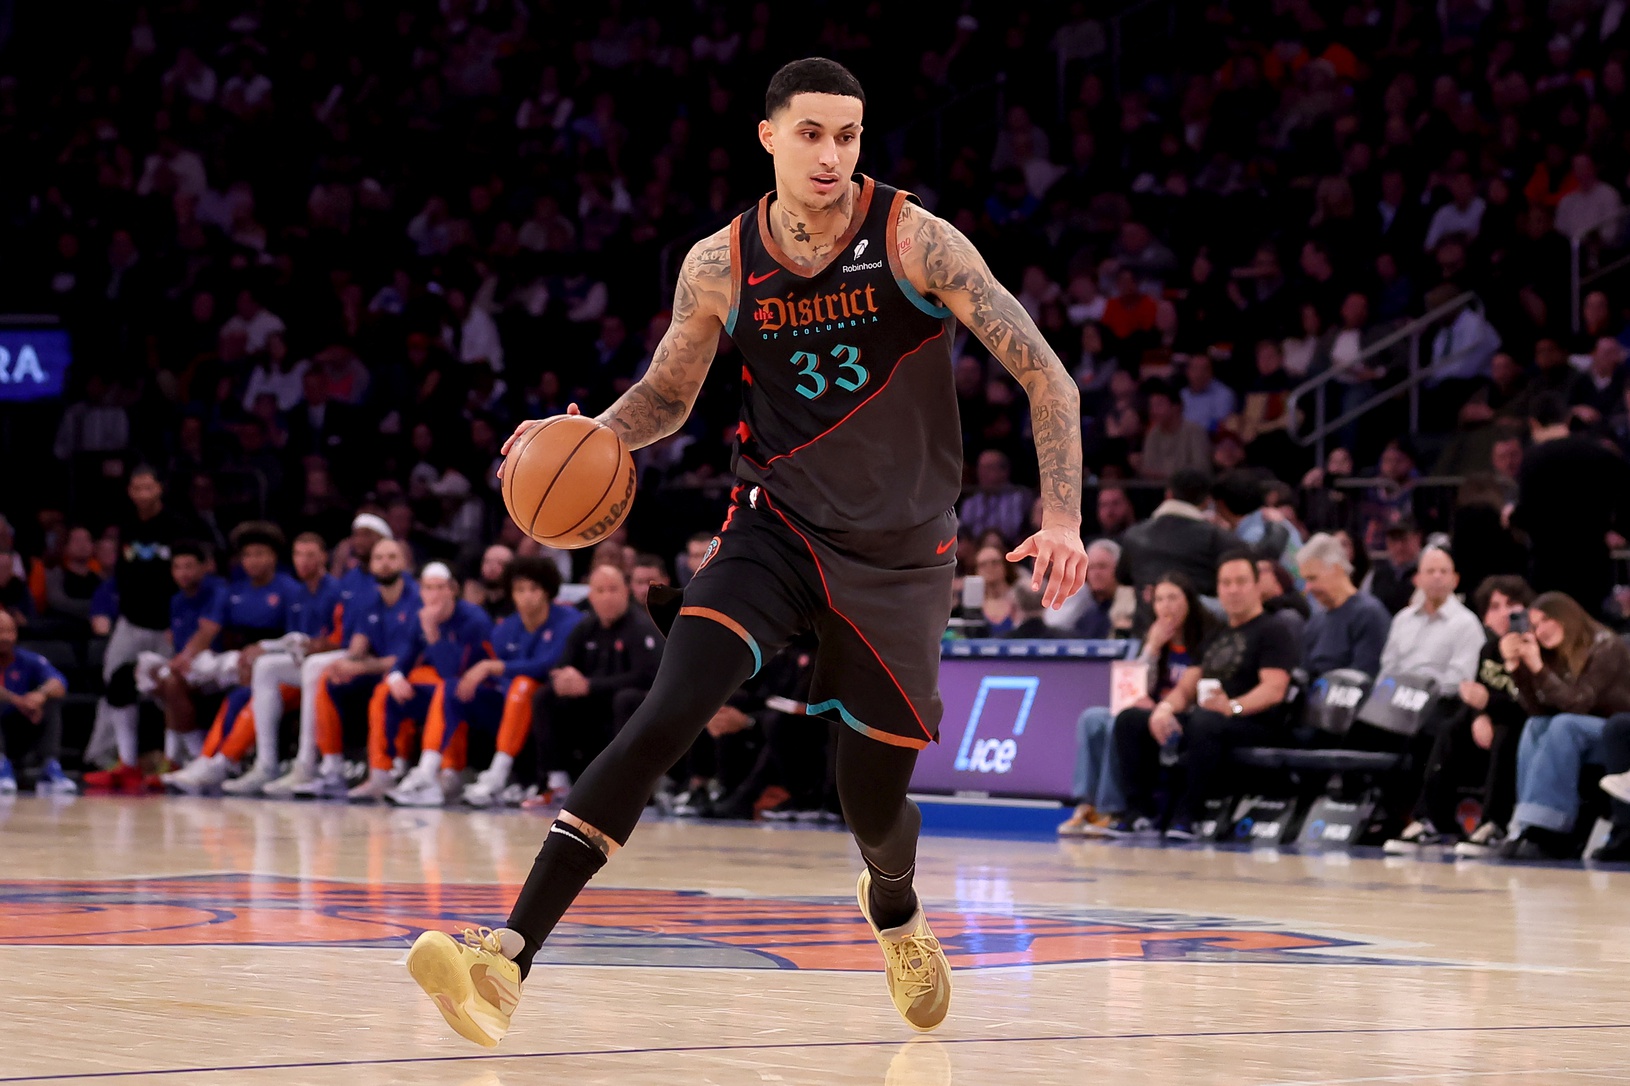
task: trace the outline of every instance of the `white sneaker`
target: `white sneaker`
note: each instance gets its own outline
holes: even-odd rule
[[[197,758],[179,773],[165,775],[167,785],[189,795],[199,795],[218,790],[231,774],[231,764],[223,757]]]
[[[502,805],[508,807],[519,807],[539,794],[538,785],[523,785],[516,783],[512,783],[503,790],[500,800]]]
[[[246,772],[235,779],[224,782],[221,787],[223,793],[230,796],[241,797],[259,796],[276,780],[275,767],[262,765],[258,762]]]
[[[1630,772],[1606,775],[1600,779],[1600,788],[1618,802],[1630,803]]]
[[[266,796],[278,798],[287,798],[293,795],[296,789],[312,782],[316,777],[316,766],[296,760],[292,765],[288,773],[264,785],[261,792]]]
[[[68,796],[77,795],[79,790],[77,784],[65,775],[56,759],[46,761],[35,783],[35,794],[39,796]]]
[[[1456,858],[1471,859],[1479,859],[1486,858],[1496,853],[1506,840],[1506,833],[1502,827],[1494,823],[1484,823],[1475,830],[1468,840],[1457,843],[1453,851]]]
[[[317,772],[311,780],[292,789],[290,793],[293,797],[301,799],[343,799],[347,797],[350,785],[343,771]]]
[[[1440,834],[1432,822],[1423,819],[1414,821],[1407,826],[1398,838],[1387,840],[1383,845],[1383,852],[1388,855],[1414,855],[1425,847],[1444,843],[1444,835]]]
[[[371,803],[382,800],[392,789],[394,781],[390,771],[375,770],[371,772],[367,780],[347,792],[347,798],[350,802]]]
[[[508,782],[508,772],[495,773],[494,769],[490,767],[477,776],[476,780],[463,792],[462,803],[473,807],[484,808],[501,804]]]
[[[387,793],[385,798],[392,804],[411,807],[437,807],[445,805],[446,797],[436,775],[416,766],[396,788]]]

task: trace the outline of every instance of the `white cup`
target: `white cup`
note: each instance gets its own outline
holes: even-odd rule
[[[1213,696],[1222,693],[1222,685],[1220,681],[1215,679],[1201,679],[1198,684],[1197,692],[1198,702],[1203,705]]]

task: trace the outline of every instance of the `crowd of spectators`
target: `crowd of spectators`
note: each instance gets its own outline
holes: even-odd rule
[[[594,13],[543,0],[209,6],[178,0],[122,9],[88,25],[70,9],[36,5],[15,12],[0,79],[0,126],[17,152],[0,182],[0,291],[12,311],[53,315],[72,336],[75,362],[61,409],[2,407],[5,451],[31,470],[5,474],[0,599],[24,636],[93,644],[121,620],[161,636],[170,622],[168,560],[115,602],[104,579],[119,562],[154,564],[124,493],[131,474],[164,494],[169,539],[194,541],[227,574],[241,523],[265,520],[329,546],[337,573],[369,568],[351,530],[358,511],[378,518],[413,571],[444,561],[472,605],[504,606],[508,562],[541,556],[503,517],[491,470],[511,425],[579,403],[595,411],[640,374],[663,328],[675,254],[751,202],[770,182],[752,133],[767,75],[789,56],[824,52],[850,65],[873,91],[863,169],[908,188],[972,238],[1036,320],[1082,388],[1092,583],[1067,612],[1042,614],[1002,556],[1036,516],[1027,414],[1014,386],[969,335],[957,340],[955,376],[968,470],[959,563],[984,589],[967,620],[992,632],[1147,633],[1165,580],[1209,608],[1222,558],[1249,545],[1261,607],[1334,655],[1374,640],[1375,609],[1340,620],[1356,596],[1431,630],[1458,606],[1438,567],[1449,553],[1467,591],[1503,574],[1567,596],[1610,624],[1630,611],[1611,567],[1630,494],[1626,292],[1608,275],[1572,303],[1571,259],[1605,267],[1624,241],[1620,192],[1630,180],[1630,23],[1620,2],[1231,0],[1164,5],[1177,32],[1159,41],[1106,33],[1119,4],[1010,9],[970,2],[931,11],[872,3],[852,19],[761,4],[614,5]],[[704,553],[728,473],[738,394],[728,343],[683,431],[640,454],[642,497],[625,539],[586,555],[543,554],[571,582],[613,565],[641,592],[670,554],[679,583]],[[1425,330],[1432,371],[1413,432],[1396,400],[1337,429],[1316,464],[1289,391],[1324,374],[1331,418],[1399,384],[1407,370],[1398,351],[1368,351],[1391,331],[1469,290],[1480,299]],[[1350,571],[1323,567],[1297,569],[1297,548],[1320,532],[1340,542]],[[730,756],[767,773],[770,744]],[[1214,621],[1230,623],[1250,609],[1223,601]]]

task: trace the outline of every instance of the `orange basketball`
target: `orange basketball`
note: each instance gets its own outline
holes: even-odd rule
[[[501,471],[501,490],[508,512],[517,525],[537,542],[557,548],[574,549],[592,545],[620,526],[630,510],[635,491],[636,471],[630,454],[614,431],[584,416],[559,415],[546,419],[524,432],[513,444]]]

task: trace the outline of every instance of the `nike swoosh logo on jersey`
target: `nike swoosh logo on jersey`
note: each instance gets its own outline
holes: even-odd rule
[[[956,536],[936,546],[936,555],[943,555],[955,545],[956,541]]]
[[[748,274],[747,281],[750,286],[754,286],[758,285],[774,275],[781,269],[774,269],[760,276],[756,276],[752,274]]]

